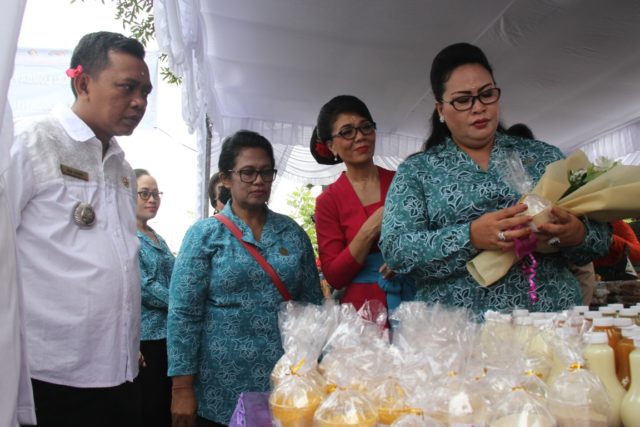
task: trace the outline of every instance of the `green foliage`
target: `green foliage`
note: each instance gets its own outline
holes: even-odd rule
[[[115,0],[116,10],[115,19],[122,22],[123,30],[130,30],[130,36],[138,40],[146,47],[148,42],[155,37],[154,17],[152,13],[153,9],[153,0]],[[160,66],[160,74],[164,80],[171,84],[181,84],[182,78],[173,74],[169,68],[165,66]],[[158,57],[161,63],[167,62],[167,54],[162,54]],[[71,4],[75,3],[78,0],[71,0]],[[104,5],[106,0],[99,0]],[[79,0],[83,2],[86,0]]]
[[[568,181],[569,179],[570,186],[563,196],[563,197],[568,195],[589,182],[597,178],[619,164],[619,163],[603,157],[599,157],[595,162],[590,164],[585,168],[570,171]]]
[[[298,188],[289,195],[287,199],[287,205],[295,209],[293,217],[302,227],[308,235],[311,241],[316,258],[318,254],[317,241],[315,225],[312,219],[315,209],[315,198],[312,193],[313,185],[306,185]]]

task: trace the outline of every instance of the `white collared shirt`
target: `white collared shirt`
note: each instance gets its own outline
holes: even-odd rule
[[[134,379],[138,372],[137,357],[139,347],[140,319],[140,277],[137,255],[139,243],[136,233],[135,202],[135,177],[118,144],[113,138],[103,160],[101,143],[87,125],[67,107],[57,107],[50,115],[24,125],[18,122],[7,181],[7,191],[16,231],[18,277],[24,291],[24,312],[28,359],[32,378],[53,383],[77,387],[111,387]],[[90,204],[95,212],[95,224],[87,229],[80,226],[73,219],[74,207],[80,202]]]

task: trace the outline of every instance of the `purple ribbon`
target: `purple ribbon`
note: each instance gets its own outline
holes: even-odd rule
[[[538,264],[533,252],[537,245],[537,239],[534,233],[531,233],[525,237],[514,240],[515,254],[522,260],[521,267],[523,274],[527,277],[529,284],[529,289],[528,293],[530,300],[534,303],[538,302],[537,288],[535,283],[536,269]],[[518,229],[523,227],[519,226],[511,229]]]

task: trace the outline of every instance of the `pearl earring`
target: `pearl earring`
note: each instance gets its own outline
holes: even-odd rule
[[[445,123],[445,120],[443,116],[440,116],[439,119],[440,123]]]

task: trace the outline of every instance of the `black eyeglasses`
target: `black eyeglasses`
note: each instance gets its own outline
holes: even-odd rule
[[[376,129],[376,122],[365,122],[358,127],[348,126],[343,127],[342,129],[335,134],[330,137],[340,136],[346,139],[351,140],[355,138],[359,130],[363,135],[369,135],[373,133]]]
[[[137,193],[139,197],[143,200],[147,200],[152,196],[153,196],[155,200],[159,200],[162,198],[163,192],[156,191],[142,190]]]
[[[484,90],[476,95],[465,95],[454,98],[450,101],[442,100],[451,105],[456,111],[466,111],[472,109],[476,100],[485,105],[493,104],[499,100],[501,95],[501,89],[496,87]]]
[[[228,171],[239,175],[242,182],[248,183],[252,183],[256,180],[258,175],[262,178],[263,182],[268,183],[272,182],[275,178],[277,173],[277,169],[264,169],[259,171],[252,168],[242,169],[238,171],[232,170]]]

